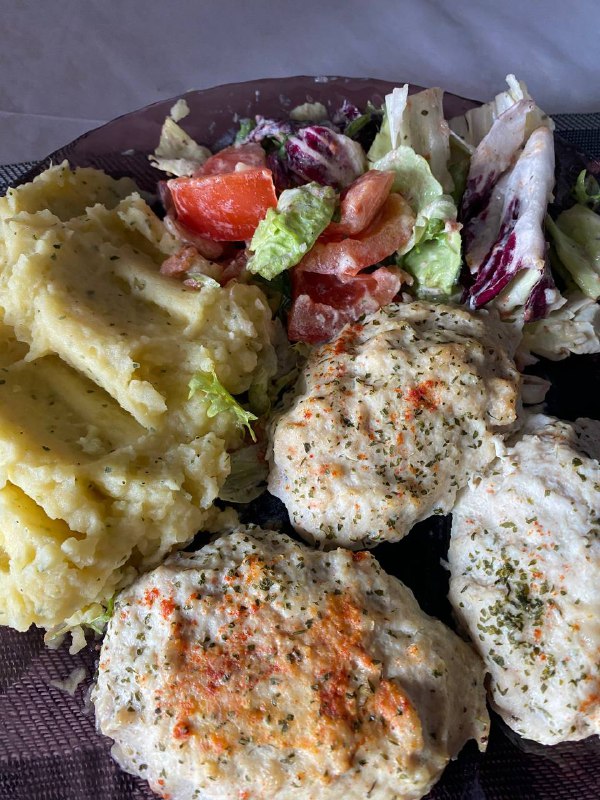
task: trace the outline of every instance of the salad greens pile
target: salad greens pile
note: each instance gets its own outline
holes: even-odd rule
[[[600,186],[594,177],[582,171],[573,190],[573,206],[551,217],[548,213],[554,190],[555,159],[552,121],[535,103],[524,84],[509,74],[507,89],[488,103],[447,121],[444,114],[442,89],[430,89],[410,95],[408,85],[393,90],[380,108],[370,104],[362,111],[347,101],[331,116],[321,103],[307,103],[292,110],[287,119],[254,118],[241,120],[234,144],[217,154],[237,169],[267,169],[277,192],[276,205],[264,209],[246,249],[245,273],[274,286],[288,273],[291,297],[279,305],[281,315],[289,315],[291,339],[314,342],[332,337],[342,325],[391,301],[402,285],[403,297],[461,303],[472,309],[494,306],[503,317],[522,327],[525,343],[532,351],[553,358],[600,351],[597,303],[600,293]],[[195,180],[209,171],[210,153],[194,142],[178,123],[188,110],[180,100],[165,122],[153,163],[165,172]],[[370,171],[392,175],[391,192],[403,195],[414,215],[412,234],[393,249],[386,249],[386,232],[376,227],[386,207],[381,188],[363,179]],[[313,317],[317,328],[307,338],[292,320],[299,315]],[[334,252],[341,263],[330,262]]]

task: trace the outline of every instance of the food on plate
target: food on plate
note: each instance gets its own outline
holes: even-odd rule
[[[345,327],[335,340],[312,351],[291,407],[280,415],[273,430],[269,490],[286,504],[292,525],[302,536],[326,546],[341,545],[355,549],[401,539],[418,520],[451,511],[457,493],[471,477],[495,458],[502,436],[515,421],[518,402],[519,376],[512,360],[514,333],[491,312],[471,313],[461,308],[416,301],[388,306],[361,322]]]
[[[478,308],[493,300],[504,315],[509,315],[517,306],[523,306],[523,319],[527,322],[541,318],[564,302],[554,283],[547,258],[547,247],[542,226],[554,184],[554,149],[552,132],[547,127],[540,127],[532,133],[512,169],[500,178],[481,205],[479,212],[465,223],[465,260],[471,274],[472,282],[467,291],[470,308]]]
[[[530,351],[540,356],[553,360],[565,359],[570,353],[579,354],[591,354],[600,352],[600,306],[597,302],[577,291],[573,291],[565,304],[544,318],[525,326],[520,350],[524,352]]]
[[[208,157],[176,123],[188,112],[183,100],[173,107],[152,162],[171,174],[182,176],[165,182],[167,225],[187,242],[200,234],[210,239],[197,242],[199,252],[206,255],[224,239],[246,238],[247,269],[270,280],[290,270],[291,292],[287,329],[290,340],[316,344],[330,340],[345,326],[401,297],[463,303],[472,309],[491,306],[533,335],[530,341],[548,352],[538,333],[548,334],[550,344],[566,332],[570,338],[553,347],[553,357],[599,348],[595,315],[580,310],[579,290],[594,300],[598,297],[598,264],[593,242],[597,237],[599,188],[594,178],[581,173],[575,188],[576,209],[563,210],[556,223],[546,213],[553,198],[555,163],[552,120],[534,103],[525,85],[508,75],[508,88],[491,102],[447,121],[444,114],[442,89],[430,89],[410,95],[408,85],[392,90],[381,109],[370,106],[363,113],[347,101],[330,118],[322,105],[308,103],[285,119],[254,118],[242,120],[234,143]],[[244,182],[258,173],[271,182],[282,208],[276,212],[274,195],[258,210],[253,199],[231,188],[211,196],[210,210],[204,199],[193,201],[198,183],[204,186],[215,173],[218,181]],[[295,206],[309,186],[334,192],[321,207],[313,196],[305,218],[288,207],[288,196]],[[248,228],[227,232],[210,226],[233,210],[248,212]],[[190,202],[183,207],[173,200],[181,192]],[[333,219],[325,226],[334,196]]]
[[[214,280],[197,293],[160,274],[160,265],[181,247],[136,191],[131,180],[115,180],[92,168],[71,171],[66,163],[52,168],[0,200],[2,247],[0,267],[0,307],[4,319],[0,334],[0,623],[25,631],[32,623],[48,629],[94,621],[115,591],[130,582],[139,571],[157,565],[174,546],[183,546],[216,515],[212,504],[229,472],[228,451],[242,445],[243,431],[233,406],[211,413],[211,393],[188,388],[194,376],[211,376],[226,396],[247,391],[259,369],[270,375],[275,358],[271,340],[271,312],[259,287],[232,282],[222,287]]]
[[[99,729],[115,741],[112,753],[123,768],[146,779],[157,793],[178,800],[242,797],[296,798],[420,798],[429,790],[447,764],[472,737],[484,748],[488,727],[482,664],[470,647],[440,622],[422,613],[411,592],[400,581],[384,573],[372,555],[340,549],[327,554],[310,549],[282,534],[251,527],[222,536],[198,552],[177,554],[120,595],[101,650],[98,681],[93,697]]]
[[[600,622],[600,422],[582,418],[571,424],[540,415],[531,415],[513,444],[460,494],[453,512],[452,534],[448,558],[451,575],[450,599],[459,621],[465,626],[491,673],[490,689],[492,704],[508,725],[523,736],[548,745],[600,733],[599,669]]]
[[[589,610],[597,614],[597,463],[588,458],[592,423],[527,422],[524,434],[515,435],[521,403],[541,402],[548,381],[516,371],[539,355],[555,358],[600,351],[598,228],[599,185],[588,173],[554,181],[553,125],[511,75],[507,92],[460,117],[446,120],[441,89],[391,91],[381,108],[305,104],[281,118],[244,119],[212,152],[186,132],[186,101],[174,104],[150,162],[169,176],[155,185],[163,209],[157,217],[129,179],[113,180],[97,170],[53,167],[0,201],[0,622],[23,630],[33,622],[55,635],[72,629],[75,649],[85,644],[81,626],[107,632],[95,696],[99,728],[115,740],[115,758],[165,797],[421,798],[470,737],[483,744],[487,729],[482,662],[465,642],[421,612],[409,591],[360,549],[403,538],[417,521],[457,509],[454,568],[479,548],[488,548],[480,582],[472,582],[479,562],[452,575],[465,589],[455,600],[491,670],[493,703],[518,731],[544,742],[580,737],[599,730],[591,649],[599,635]],[[239,526],[233,504],[246,521],[257,522],[281,504],[263,493],[267,479],[301,535],[321,548],[348,547],[324,554],[269,531],[241,528],[195,552],[165,558],[202,533]],[[507,518],[506,496],[521,514],[531,483],[542,510]],[[507,485],[503,494],[480,496],[480,486]],[[123,163],[138,167],[144,154],[129,149]],[[479,610],[483,589],[497,595]],[[437,525],[420,539],[427,551]],[[534,523],[555,531],[543,540]],[[521,523],[534,531],[519,541]],[[446,555],[437,541],[434,561]]]
[[[578,203],[561,213],[554,222],[549,216],[546,224],[558,257],[567,272],[566,278],[575,283],[578,289],[593,300],[600,298],[600,216],[584,205]]]
[[[277,206],[277,198],[270,170],[257,168],[221,174],[202,175],[189,178],[172,179],[169,183],[169,188],[178,218],[181,224],[200,236],[219,241],[238,241],[250,238],[268,210]]]
[[[332,188],[314,183],[309,183],[300,187],[284,190],[279,197],[276,209],[269,209],[265,218],[256,227],[249,248],[252,254],[246,268],[252,273],[256,273],[269,280],[298,263],[307,251],[313,247],[318,237],[328,226],[335,210],[337,198]]]

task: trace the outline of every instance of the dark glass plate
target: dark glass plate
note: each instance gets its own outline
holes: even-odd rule
[[[95,670],[99,645],[91,645],[76,656],[70,656],[65,648],[54,652],[43,647],[41,632],[33,630],[24,635],[1,627],[0,638],[0,800],[150,800],[155,797],[144,782],[121,772],[109,756],[110,741],[95,732],[93,714],[84,701],[86,685],[80,687],[73,698],[48,685],[48,680],[65,678],[77,666],[85,666],[91,679]],[[518,738],[494,715],[488,751],[482,756],[471,742],[448,768],[429,796],[433,800],[589,800],[600,796],[600,747],[597,738],[548,748]],[[237,118],[257,114],[281,116],[300,103],[318,101],[335,110],[345,98],[362,108],[368,100],[378,105],[396,83],[366,79],[295,77],[233,84],[185,94],[191,113],[182,124],[197,141],[212,146],[233,136]],[[147,157],[155,148],[163,121],[174,100],[170,99],[132,112],[84,135],[48,157],[18,182],[28,181],[52,163],[67,158],[73,166],[96,166],[116,177],[130,175],[148,192],[162,175],[150,166]],[[451,611],[447,600],[448,576],[440,563],[447,551],[450,518],[434,518],[418,525],[401,543],[381,546],[374,551],[384,568],[411,587],[424,610],[452,625]],[[597,416],[600,391],[600,362],[597,356],[571,358],[556,364],[541,362],[535,370],[550,377],[554,385],[549,397],[549,412],[569,420],[582,415]],[[570,146],[558,140],[557,204],[568,205],[570,186],[586,160]],[[265,525],[272,523],[291,533],[283,505],[266,494],[244,510],[243,519]],[[452,95],[445,95],[446,116],[459,115],[478,103]]]

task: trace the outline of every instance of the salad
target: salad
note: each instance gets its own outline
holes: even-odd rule
[[[452,119],[444,119],[442,90],[433,88],[409,95],[407,84],[386,96],[384,106],[359,109],[347,101],[331,116],[320,102],[294,108],[288,119],[242,119],[233,143],[214,154],[193,141],[180,124],[188,111],[184,100],[178,101],[165,122],[152,164],[172,176],[159,184],[167,225],[182,241],[182,250],[162,266],[166,273],[180,275],[187,285],[200,287],[208,280],[225,282],[235,276],[258,281],[278,297],[289,340],[313,344],[329,340],[344,326],[400,297],[449,302],[473,308],[493,307],[522,330],[526,351],[559,360],[570,353],[591,353],[600,351],[598,304],[600,293],[600,256],[598,252],[600,189],[593,175],[580,173],[567,209],[552,209],[555,167],[552,121],[532,100],[525,85],[510,75],[507,89],[491,102]]]

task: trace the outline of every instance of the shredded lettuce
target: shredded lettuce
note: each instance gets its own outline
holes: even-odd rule
[[[236,451],[230,454],[231,471],[219,493],[219,498],[227,502],[238,503],[248,503],[255,499],[266,490],[266,480],[268,476],[268,466],[258,445],[254,444]]]
[[[391,140],[389,119],[385,111],[380,129],[375,137],[367,155],[368,160],[371,164],[377,162],[381,159],[393,149]]]
[[[148,157],[153,166],[160,170],[176,176],[191,176],[211,155],[210,149],[197,144],[177,123],[189,114],[189,107],[184,99],[179,99],[171,109],[162,127],[159,143],[154,153]]]
[[[222,385],[218,379],[213,366],[210,371],[197,372],[189,382],[189,399],[197,392],[202,392],[209,402],[207,416],[211,418],[222,412],[230,413],[234,416],[236,424],[242,428],[246,427],[253,441],[257,440],[250,423],[256,420],[256,416],[242,407],[235,399]]]
[[[60,647],[66,635],[71,633],[71,645],[69,649],[70,654],[75,654],[86,646],[86,633],[91,630],[98,635],[103,635],[114,612],[117,593],[109,599],[100,603],[95,603],[82,614],[78,614],[63,623],[48,630],[44,636],[44,642],[49,648],[54,649]]]
[[[450,158],[448,164],[448,169],[452,177],[454,188],[450,194],[458,208],[460,206],[466,187],[470,165],[470,161],[472,152],[469,148],[465,147],[458,137],[450,136]]]
[[[546,318],[523,326],[523,336],[522,347],[538,355],[553,360],[565,359],[570,353],[579,354],[590,354],[600,352],[600,305],[579,292],[567,295],[567,302],[559,309],[551,312]]]
[[[422,212],[443,195],[443,189],[441,185],[432,174],[428,163],[425,158],[417,154],[411,147],[401,146],[393,150],[371,165],[372,169],[383,171],[393,171],[395,175],[392,191],[401,193],[409,203],[414,212],[418,214]],[[422,222],[422,228],[427,224]],[[452,205],[452,199],[448,198]]]
[[[584,206],[577,205],[561,213],[555,222],[548,216],[546,220],[546,228],[552,239],[556,254],[567,271],[583,293],[594,300],[600,298],[600,216]]]
[[[288,393],[293,390],[308,355],[309,347],[303,343],[290,344],[282,324],[275,324],[274,342],[277,353],[278,368],[275,374],[269,373],[264,367],[259,367],[254,380],[248,392],[249,402],[252,411],[259,415],[269,415],[273,408],[284,402]]]
[[[108,600],[108,601],[104,612],[85,624],[90,628],[100,635],[104,633],[109,622],[114,612],[116,594]]]
[[[265,295],[274,316],[281,319],[285,317],[292,303],[292,285],[289,271],[285,271],[268,280],[259,275],[256,276],[256,281]]]
[[[583,205],[578,204],[562,212],[557,219],[556,223],[562,231],[585,249],[599,272],[600,272],[600,215]]]
[[[380,129],[384,114],[384,109],[376,107],[368,100],[365,113],[360,114],[357,109],[349,104],[341,108],[340,115],[348,108],[355,110],[354,114],[346,120],[343,130],[344,135],[352,139],[360,139],[367,129],[370,130],[376,126]],[[379,130],[372,139],[375,139]]]
[[[451,193],[454,189],[454,183],[448,168],[450,157],[449,126],[445,119],[443,111],[443,91],[438,88],[434,88],[408,96],[406,103],[406,110],[402,117],[402,121],[399,131],[399,144],[408,143],[417,153],[426,157],[433,175],[441,184],[445,193]]]
[[[269,280],[296,265],[312,247],[319,236],[331,221],[338,197],[330,186],[322,186],[317,183],[310,183],[297,188],[285,190],[280,195],[276,209],[269,209],[266,216],[259,224],[254,234],[249,248],[253,254],[247,263],[247,270]]]

